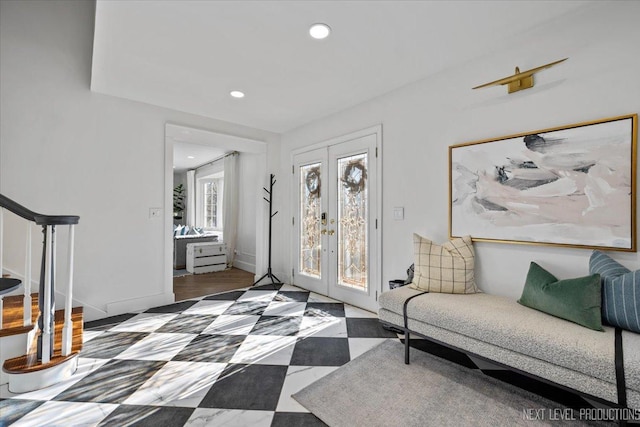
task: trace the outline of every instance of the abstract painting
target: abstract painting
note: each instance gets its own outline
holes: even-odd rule
[[[556,245],[626,251],[636,251],[635,215],[636,205],[635,193],[636,171],[637,114],[629,115],[474,142],[449,146],[449,188],[450,200],[449,233],[451,237],[472,236],[473,240],[501,242]]]

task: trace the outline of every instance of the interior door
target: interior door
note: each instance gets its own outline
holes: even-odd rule
[[[294,161],[297,215],[293,220],[296,231],[294,283],[306,289],[373,311],[377,310],[377,293],[379,280],[377,270],[370,268],[378,255],[377,240],[377,160],[376,156],[377,134],[370,134],[296,155]]]

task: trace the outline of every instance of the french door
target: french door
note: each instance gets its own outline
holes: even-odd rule
[[[294,200],[296,211],[293,222],[294,231],[294,283],[302,288],[373,311],[377,310],[377,293],[379,286],[377,213],[378,209],[377,177],[378,169],[377,148],[378,133],[372,133],[323,147],[294,155]]]

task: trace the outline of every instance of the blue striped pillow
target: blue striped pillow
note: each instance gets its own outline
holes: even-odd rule
[[[602,315],[607,324],[640,333],[640,270],[631,271],[620,264],[607,255],[597,250],[590,256],[589,269],[591,274],[600,274],[602,282]]]

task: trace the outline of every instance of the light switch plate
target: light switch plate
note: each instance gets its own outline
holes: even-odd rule
[[[402,207],[394,207],[393,210],[393,216],[394,220],[403,220],[404,218],[404,208]]]

